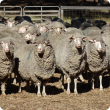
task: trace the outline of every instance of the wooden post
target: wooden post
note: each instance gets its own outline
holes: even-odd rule
[[[61,19],[64,20],[63,9],[61,9]]]

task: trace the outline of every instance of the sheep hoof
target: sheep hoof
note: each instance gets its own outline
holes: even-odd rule
[[[70,93],[70,91],[68,89],[67,92],[68,96]]]
[[[103,91],[103,88],[100,88],[100,91]]]
[[[74,92],[75,96],[79,95],[78,94],[78,92]]]
[[[13,84],[15,85],[16,84],[16,80],[14,78]]]
[[[37,94],[38,97],[42,97],[41,96],[40,92],[39,94]]]
[[[62,84],[61,88],[64,89],[64,86]]]
[[[46,93],[42,93],[42,95],[44,98],[47,94]]]
[[[21,93],[21,91],[18,91],[18,93]]]
[[[2,95],[3,98],[6,98],[6,95]]]

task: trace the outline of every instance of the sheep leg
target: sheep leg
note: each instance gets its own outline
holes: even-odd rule
[[[102,91],[103,90],[102,81],[102,75],[99,76],[100,84],[100,90]]]
[[[92,89],[94,89],[94,74],[92,74]]]
[[[75,78],[74,81],[74,93],[77,94],[78,94],[77,89],[77,78]]]
[[[39,98],[41,95],[40,88],[41,84],[39,83],[37,83],[38,90],[37,95]]]
[[[61,74],[61,81],[62,83],[61,88],[64,89],[64,75]]]
[[[18,92],[21,93],[21,79],[19,79],[19,88]]]
[[[84,82],[85,81],[81,73],[79,76],[79,77],[82,82]]]
[[[67,79],[67,94],[70,94],[70,80],[71,80],[69,76]]]
[[[5,82],[2,82],[1,85],[1,89],[3,97],[4,96],[6,96],[5,91]]]
[[[43,85],[43,89],[42,94],[44,97],[47,95],[45,89],[46,89],[46,85]]]
[[[13,84],[16,84],[16,75],[14,73],[14,77]]]
[[[8,78],[8,76],[6,76],[3,81],[2,83],[1,81],[1,89],[3,97],[6,97],[5,90],[6,90],[5,87],[5,82],[7,82]]]

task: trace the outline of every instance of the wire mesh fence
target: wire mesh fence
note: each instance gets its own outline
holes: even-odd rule
[[[80,7],[76,7],[72,6],[74,7],[64,7],[66,8],[62,7],[64,8],[61,7],[61,10],[63,10],[63,17],[60,18],[63,18],[64,21],[68,20],[69,21],[70,19],[70,22],[72,18],[76,18],[76,19],[80,17],[85,17],[87,19],[93,19],[98,20],[96,19],[101,20],[106,20],[104,21],[109,22],[110,20],[110,8],[106,7],[101,7],[103,8],[99,7],[82,7],[82,9],[80,5]]]

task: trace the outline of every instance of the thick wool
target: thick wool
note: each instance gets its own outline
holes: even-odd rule
[[[12,45],[10,45],[10,53],[6,54],[3,50],[1,44],[0,47],[0,79],[4,79],[7,75],[11,74],[14,67],[14,49]],[[5,39],[0,39],[0,41],[6,41],[7,43],[7,38],[3,38]],[[9,39],[8,40],[9,42]]]
[[[53,34],[54,33],[50,33],[48,37],[48,38],[50,41],[55,53],[56,63],[57,70],[58,69],[62,72],[67,75],[71,75],[72,76],[77,77],[78,74],[82,71],[85,66],[85,44],[86,43],[82,42],[82,47],[83,48],[79,49],[76,48],[73,39],[72,42],[69,38],[73,35],[70,34],[66,34],[64,33],[59,35],[55,33]],[[76,37],[81,37],[83,36],[78,36],[81,34],[77,34],[79,35],[77,36],[74,35]]]
[[[35,46],[31,44],[29,45],[25,45],[18,49],[15,53],[15,62],[17,65],[15,66],[19,65],[18,72],[23,79],[35,81],[34,82],[34,83],[38,84],[37,83],[50,78],[53,76],[55,69],[55,59],[53,50],[51,46],[46,46],[45,50],[44,55],[39,56],[37,52],[37,46]]]
[[[87,57],[87,61],[89,68],[90,71],[95,73],[103,71],[107,68],[108,64],[108,56],[109,58],[108,48],[103,41],[101,37],[97,36],[98,37],[93,37],[93,40],[96,40],[101,42],[102,50],[102,51],[99,55],[99,53],[96,49],[93,43],[89,42],[86,44],[86,51]]]
[[[85,36],[91,36],[91,37],[95,35],[101,34],[101,30],[97,27],[89,27],[87,28],[82,31]]]
[[[17,33],[19,32],[9,29],[7,29],[0,32],[10,34],[11,37],[21,40],[22,43],[26,44],[26,41],[24,39],[25,34]]]
[[[69,75],[76,77],[77,77],[78,74],[80,74],[80,72],[84,69],[85,65],[85,46],[82,42],[82,47],[81,49],[77,49],[74,44],[74,41],[70,41],[70,39],[68,38],[63,39],[59,44],[58,43],[55,49],[56,65],[64,74]]]
[[[66,28],[67,31],[66,32],[67,34],[71,34],[78,33],[83,34],[82,31],[82,30],[75,28]]]
[[[26,33],[26,34],[29,33],[32,35],[35,33],[37,34],[35,35],[40,35],[40,31],[36,26],[33,26],[29,27],[29,28]]]
[[[104,33],[103,35],[102,33],[102,38],[106,45],[107,45],[108,49],[107,51],[109,55],[108,59],[109,65],[108,64],[108,69],[110,69],[110,34],[108,33]]]

